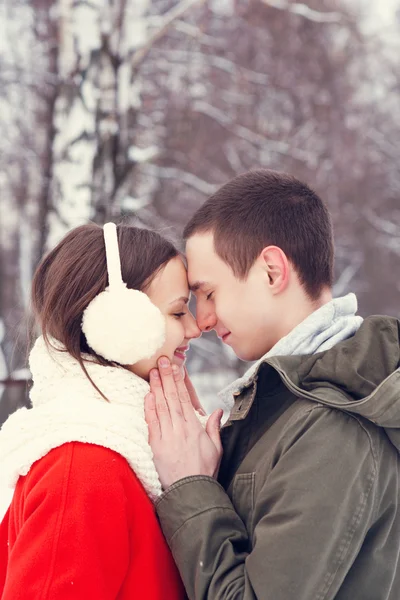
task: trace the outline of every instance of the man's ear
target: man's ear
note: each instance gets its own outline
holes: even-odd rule
[[[262,250],[259,258],[262,262],[262,264],[268,278],[268,284],[270,291],[274,294],[278,294],[285,290],[289,282],[290,276],[290,266],[286,255],[278,246],[268,246]]]

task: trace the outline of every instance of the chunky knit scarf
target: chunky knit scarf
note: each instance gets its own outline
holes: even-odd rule
[[[149,383],[123,368],[102,366],[94,363],[88,356],[85,365],[90,376],[109,401],[105,401],[86,377],[77,361],[63,349],[61,343],[51,340],[57,350],[48,347],[40,336],[31,352],[29,361],[34,384],[30,394],[32,409],[22,408],[8,418],[0,433],[1,478],[10,486],[14,487],[19,476],[26,475],[33,463],[55,448],[67,442],[76,441],[100,445],[113,450],[123,456],[142,483],[149,496],[154,499],[162,493],[161,486],[153,461],[153,456],[148,440],[148,431],[144,416],[144,398],[149,389]]]

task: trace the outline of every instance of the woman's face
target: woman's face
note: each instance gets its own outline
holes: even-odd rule
[[[189,292],[186,269],[180,257],[174,257],[157,274],[145,292],[153,303],[157,306],[165,318],[166,324],[166,338],[164,344],[153,357],[139,361],[128,368],[133,372],[148,381],[150,370],[157,366],[157,359],[162,356],[167,356],[172,363],[182,366],[186,359],[186,353],[189,347],[189,343],[192,338],[199,337],[201,333],[193,316],[188,310]]]

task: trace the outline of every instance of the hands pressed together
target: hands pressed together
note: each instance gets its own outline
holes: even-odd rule
[[[195,475],[207,475],[213,477],[217,476],[222,453],[222,447],[220,437],[220,422],[223,412],[220,408],[213,412],[204,428],[197,416],[195,411],[205,414],[187,374],[183,369],[171,364],[168,358],[163,357],[158,360],[158,369],[153,369],[150,373],[150,392],[145,399],[145,416],[149,431],[149,441],[153,452],[155,465],[164,490],[177,481],[185,477]]]

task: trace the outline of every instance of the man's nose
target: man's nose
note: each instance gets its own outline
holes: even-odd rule
[[[197,306],[196,316],[197,324],[199,328],[202,332],[206,331],[207,332],[212,330],[216,326],[217,320],[215,312],[209,308],[202,308]]]

